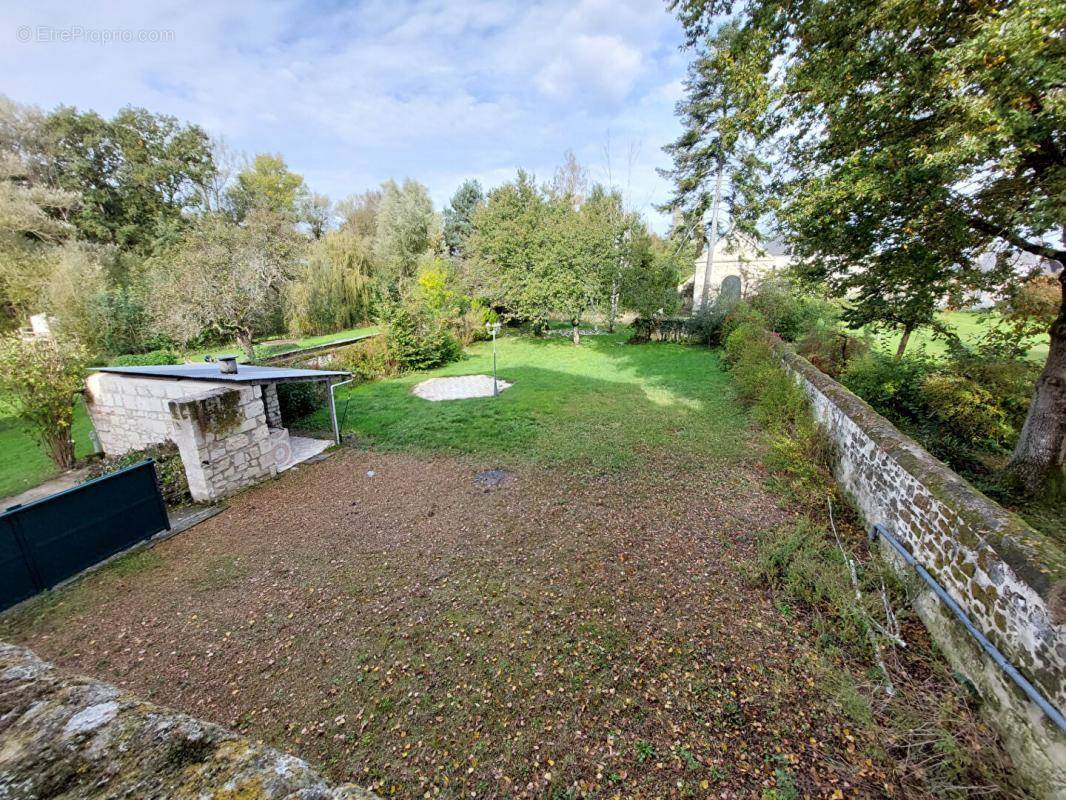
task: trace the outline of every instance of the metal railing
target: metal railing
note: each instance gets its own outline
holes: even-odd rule
[[[869,532],[869,538],[871,542],[881,537],[912,567],[937,596],[952,612],[997,665],[1061,731],[1066,732],[1066,717],[1053,705],[1018,670],[974,624],[966,613],[944,588],[884,526],[878,523],[872,526]]]

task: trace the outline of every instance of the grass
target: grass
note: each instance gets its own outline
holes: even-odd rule
[[[378,333],[380,329],[376,326],[365,326],[339,331],[334,333],[296,339],[268,340],[263,344],[257,345],[257,352],[264,356],[278,355],[327,344],[337,341]],[[194,350],[185,353],[184,357],[191,361],[199,361],[209,355],[216,357],[229,354],[241,353],[240,347],[235,342],[225,346]]]
[[[662,449],[693,456],[708,451],[736,454],[744,450],[746,424],[728,380],[718,367],[718,356],[705,348],[668,344],[626,345],[627,331],[610,335],[584,337],[579,347],[562,338],[504,337],[498,341],[498,376],[514,385],[496,397],[430,403],[410,393],[414,385],[431,377],[492,373],[492,345],[488,341],[472,346],[464,359],[440,369],[362,385],[338,392],[338,411],[345,431],[381,449],[493,454],[505,460],[563,464],[569,468],[616,469]],[[323,410],[301,424],[310,427],[327,428],[328,418]]]
[[[940,319],[954,329],[962,341],[972,345],[982,338],[998,315],[993,311],[954,311],[940,313]],[[935,337],[930,329],[922,329],[913,334],[908,345],[908,353],[923,348],[931,355],[940,356],[947,353],[947,345],[943,340]],[[888,353],[895,353],[900,339],[899,331],[890,333],[871,334],[877,348]],[[1046,360],[1049,349],[1049,338],[1045,334],[1038,342],[1034,343],[1028,354],[1029,360],[1042,363]]]
[[[920,742],[902,771],[883,752],[862,651],[848,663],[820,652],[822,639],[856,638],[850,616],[832,603],[852,603],[851,587],[822,530],[805,527],[771,555],[758,546],[794,520],[796,480],[773,490],[757,462],[769,454],[802,458],[801,484],[818,454],[764,441],[738,401],[767,380],[731,381],[709,349],[665,344],[630,346],[623,334],[583,338],[583,344],[507,336],[498,344],[500,376],[515,383],[499,397],[430,404],[409,391],[425,377],[491,372],[491,343],[475,345],[465,360],[442,369],[352,388],[346,426],[374,449],[344,448],[330,459],[234,497],[225,514],[63,588],[0,618],[0,637],[20,642],[74,670],[98,675],[151,700],[221,723],[307,759],[336,781],[354,781],[389,797],[829,797],[841,785],[853,796],[923,796],[923,770],[955,762]],[[795,405],[753,411],[780,438],[806,442]],[[474,483],[474,471],[501,462],[519,462],[508,486],[485,492]],[[841,715],[834,686],[871,730],[858,730]],[[915,739],[926,731],[911,725],[889,729]],[[983,760],[992,763],[991,742],[980,740]],[[441,457],[439,453],[476,454],[470,460]]]
[[[54,466],[33,430],[11,413],[6,407],[0,414],[0,497],[8,497],[34,487],[56,476],[58,472]],[[90,436],[91,424],[83,400],[79,398],[75,407],[73,430],[76,457],[84,458],[93,452]]]

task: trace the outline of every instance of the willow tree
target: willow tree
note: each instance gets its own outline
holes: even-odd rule
[[[773,134],[773,184],[780,222],[805,272],[851,303],[845,318],[906,329],[929,322],[944,294],[1001,289],[1016,276],[1011,257],[1022,252],[1058,263],[1066,261],[1066,109],[1061,96],[1066,80],[1066,4],[1028,0],[886,2],[853,0],[825,3],[795,3],[784,0],[672,0],[697,60],[710,55],[723,18],[747,41],[764,44],[769,103],[756,99],[727,119],[741,121],[750,134]],[[1051,347],[1010,466],[1010,475],[1031,492],[1066,473],[1066,281],[1060,272],[1061,311],[1050,329]],[[723,79],[717,73],[694,76],[682,113],[699,100],[701,88]],[[690,132],[696,142],[721,140],[726,124],[711,115],[705,129]],[[983,268],[980,258],[989,251],[1001,254],[995,269]],[[682,197],[698,191],[678,183]]]
[[[353,327],[364,322],[370,317],[373,294],[373,260],[370,240],[357,234],[348,228],[330,232],[311,242],[305,262],[297,267],[287,293],[286,317],[291,332],[301,334],[314,334],[335,331]]]

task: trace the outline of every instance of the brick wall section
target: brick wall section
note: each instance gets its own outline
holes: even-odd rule
[[[185,466],[191,493],[195,500],[210,502],[275,475],[277,470],[260,386],[251,386],[214,388],[195,395],[169,401],[169,411],[174,424],[174,440],[177,444]]]
[[[1066,707],[1066,567],[1061,549],[1017,517],[983,495],[841,385],[783,345],[778,348],[784,365],[797,379],[810,399],[814,415],[829,435],[836,449],[836,477],[868,525],[883,524],[946,589],[984,634],[1060,710]],[[1049,785],[1066,786],[1066,737],[1005,677],[931,592],[919,600],[919,612],[955,668],[967,674],[981,690],[991,708],[990,713],[1020,765]]]
[[[0,798],[74,797],[92,800],[121,797],[160,800],[175,798],[244,798],[260,800],[377,800],[375,795],[357,786],[331,786],[303,761],[213,725],[146,702],[107,684],[62,672],[25,649],[0,642]]]

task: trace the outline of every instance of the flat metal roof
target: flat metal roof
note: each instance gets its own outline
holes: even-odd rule
[[[347,378],[351,374],[343,371],[335,371],[273,367],[239,364],[237,373],[222,373],[218,363],[135,366],[121,367],[102,367],[97,371],[132,376],[176,380],[187,380],[249,384],[304,381],[324,381],[336,378]]]

